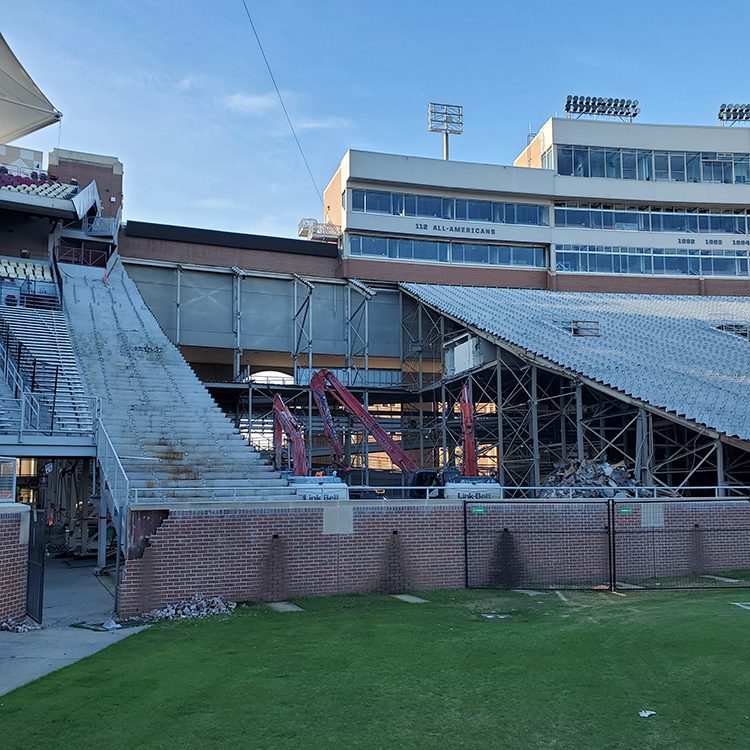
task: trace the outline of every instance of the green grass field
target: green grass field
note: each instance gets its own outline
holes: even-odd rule
[[[747,591],[629,592],[624,596],[590,592],[566,592],[567,604],[551,592],[538,596],[492,591],[443,591],[424,594],[429,604],[407,604],[386,596],[298,600],[306,612],[278,614],[261,605],[241,607],[233,616],[155,626],[89,658],[0,698],[0,747],[10,750],[157,748],[623,748],[737,748],[750,746],[750,612],[731,605],[732,601],[750,601]],[[483,620],[486,612],[512,614],[509,620]],[[639,709],[653,709],[657,714],[647,719],[638,717]]]

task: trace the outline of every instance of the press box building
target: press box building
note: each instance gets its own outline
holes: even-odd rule
[[[750,130],[740,127],[659,125],[614,121],[550,118],[510,166],[471,163],[349,150],[325,191],[326,220],[341,227],[341,254],[346,275],[365,278],[573,290],[719,294],[745,294],[749,292],[748,273],[750,182]]]

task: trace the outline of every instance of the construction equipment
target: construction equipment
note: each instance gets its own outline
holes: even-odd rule
[[[341,478],[332,473],[316,472],[313,476],[309,476],[309,469],[305,449],[304,435],[301,427],[289,409],[278,394],[274,394],[273,403],[274,429],[274,451],[276,468],[282,471],[282,433],[287,435],[293,474],[289,478],[290,486],[295,488],[296,494],[303,500],[340,500],[348,498],[348,490]]]
[[[461,473],[463,477],[477,477],[479,473],[478,467],[476,435],[474,426],[473,407],[469,395],[469,387],[468,381],[463,384],[460,394],[459,402],[462,424],[463,448],[463,459]]]
[[[442,482],[444,486],[444,497],[448,499],[473,500],[496,498],[501,496],[501,487],[494,478],[479,475],[476,434],[474,420],[474,411],[469,391],[469,383],[467,380],[462,387],[459,397],[459,406],[461,417],[463,453],[463,458],[460,476],[456,476],[455,472],[443,471]]]
[[[343,384],[328,369],[320,369],[310,378],[310,389],[315,400],[323,423],[324,433],[332,448],[334,467],[349,470],[344,455],[344,449],[328,405],[326,394],[329,393],[348,413],[359,421],[396,466],[400,468],[410,478],[418,467],[401,447]]]
[[[274,428],[273,437],[275,464],[277,470],[282,470],[282,459],[283,441],[282,433],[287,435],[293,475],[305,477],[309,474],[305,448],[304,437],[302,429],[297,421],[279,395],[275,394],[273,400],[273,406]]]

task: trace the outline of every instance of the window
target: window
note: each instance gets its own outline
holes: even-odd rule
[[[592,147],[589,149],[590,169],[590,173],[591,177],[605,177],[605,152],[603,148],[598,148]]]
[[[364,190],[354,189],[352,191],[352,201],[351,210],[356,211],[363,212],[365,209]]]
[[[653,180],[653,153],[650,151],[637,151],[637,163],[638,179],[641,180],[648,181]]]
[[[659,180],[718,183],[727,184],[750,184],[750,153],[660,151],[623,149],[595,146],[571,145],[558,145],[557,150],[557,174],[564,175],[620,179]]]
[[[591,245],[558,245],[556,249],[557,270],[564,273],[577,272],[590,273],[689,276],[705,275],[748,278],[748,250],[705,249],[700,251],[692,248],[653,248],[615,247]]]
[[[580,177],[590,177],[588,155],[588,147],[582,146],[573,147],[573,175]]]
[[[605,177],[619,179],[622,177],[621,154],[620,149],[606,149],[605,154]]]
[[[391,194],[387,192],[373,191],[367,190],[365,198],[365,210],[369,213],[391,213]]]
[[[477,201],[469,200],[467,203],[467,218],[471,221],[477,221],[488,222],[492,221],[492,204],[487,201]]]
[[[631,150],[622,150],[622,171],[623,179],[637,179],[637,165],[636,152]]]
[[[674,181],[685,181],[685,153],[670,153],[670,169],[671,179]]]
[[[559,175],[573,175],[573,166],[572,147],[568,146],[561,146],[557,148],[557,170]]]
[[[438,197],[419,195],[421,196],[417,196],[417,216],[424,217],[442,218],[442,199]]]
[[[401,260],[410,260],[426,262],[462,263],[482,265],[546,268],[546,253],[543,247],[524,247],[477,243],[437,241],[419,238],[379,237],[364,235],[349,235],[349,248],[352,255],[376,257],[388,257]]]
[[[669,180],[669,164],[670,160],[667,152],[654,152],[654,177],[656,180],[663,181]]]

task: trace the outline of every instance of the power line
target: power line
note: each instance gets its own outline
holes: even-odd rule
[[[278,86],[254,23],[247,5],[246,0],[241,0],[243,6],[267,69],[290,129],[315,190],[322,204],[323,202],[323,197],[316,181],[292,122],[283,99],[281,92]]]

